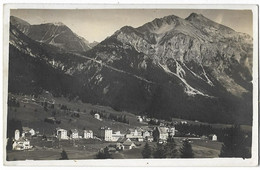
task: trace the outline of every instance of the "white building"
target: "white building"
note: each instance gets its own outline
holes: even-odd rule
[[[212,137],[212,141],[217,141],[217,135],[214,134]]]
[[[102,128],[101,131],[101,137],[106,141],[112,141],[112,129],[108,128]]]
[[[181,121],[181,124],[188,124],[188,122],[186,121]]]
[[[30,133],[33,137],[36,133],[34,129],[30,129],[29,133]]]
[[[27,127],[22,127],[23,131],[22,132],[22,137],[24,137],[28,135],[31,136],[35,135],[35,130],[31,128]]]
[[[135,128],[137,129],[129,129],[128,133],[126,134],[126,138],[133,139],[134,141],[134,139],[138,141],[143,141],[142,131],[144,131],[140,128]]]
[[[100,120],[100,116],[97,112],[94,116],[94,118]]]
[[[142,135],[144,139],[145,138],[149,136],[151,136],[151,135],[149,131],[144,131]]]
[[[59,128],[57,128],[57,135],[58,139],[60,139],[64,140],[68,139],[67,132],[67,130]]]
[[[175,127],[169,127],[168,130],[169,135],[171,136],[175,136]]]
[[[112,141],[118,141],[119,138],[123,138],[125,135],[126,134],[121,134],[120,131],[116,131],[116,132],[112,134]]]
[[[175,134],[175,127],[170,127],[158,126],[160,127],[156,127],[154,133],[155,138],[158,140],[166,141],[168,139],[169,135],[172,136],[176,135]]]
[[[15,138],[14,138],[16,141],[19,140],[20,136],[20,132],[17,128],[17,130],[15,130]]]
[[[137,117],[138,122],[143,122],[143,120],[140,116],[138,119]]]
[[[71,131],[70,138],[74,139],[78,139],[79,138],[78,131],[77,129],[72,129]]]
[[[93,138],[93,131],[91,130],[84,130],[83,134],[83,138],[88,139]]]
[[[32,148],[32,146],[30,146],[30,141],[26,139],[22,138],[21,138],[18,140],[14,141],[12,148],[13,146],[13,150],[27,150]]]

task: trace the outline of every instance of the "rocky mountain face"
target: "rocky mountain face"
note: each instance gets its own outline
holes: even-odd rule
[[[115,110],[125,110],[140,114],[146,114],[150,116],[167,119],[174,117],[204,121],[208,122],[239,123],[251,124],[252,118],[252,39],[249,35],[236,32],[232,29],[214,22],[201,15],[193,13],[185,19],[173,15],[151,21],[138,28],[126,26],[117,31],[112,35],[86,52],[79,51],[75,52],[65,52],[50,43],[40,43],[38,37],[40,33],[27,31],[28,24],[18,25],[11,21],[10,38],[10,66],[9,81],[9,87],[23,77],[29,78],[19,82],[23,84],[29,81],[36,83],[34,91],[40,91],[35,89],[46,89],[57,95],[64,95],[70,97],[78,96],[82,101],[112,106]],[[32,80],[24,73],[22,77],[15,69],[18,58],[24,60],[33,59],[45,68],[30,68],[34,70],[32,77],[42,76],[46,69],[50,72],[55,72],[55,77],[49,75],[39,80]],[[11,87],[12,91],[19,91],[20,87]],[[24,54],[24,59],[19,58],[20,54]]]
[[[82,37],[79,36],[73,32],[72,31],[72,30],[62,23],[51,23],[36,25],[30,25],[29,23],[11,15],[10,20],[11,24],[15,26],[17,28],[28,37],[41,43],[50,44],[60,48],[61,50],[72,51],[81,52],[86,51],[92,48],[89,42]]]

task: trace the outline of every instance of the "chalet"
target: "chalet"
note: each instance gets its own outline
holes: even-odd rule
[[[188,124],[188,122],[186,121],[181,121],[181,124]]]
[[[147,142],[153,142],[153,138],[154,140],[153,136],[146,136],[145,139]]]
[[[217,135],[214,134],[212,137],[212,141],[217,141]]]
[[[32,148],[30,145],[30,141],[28,139],[22,138],[17,139],[19,140],[14,141],[12,148],[13,146],[13,150],[27,150]]]
[[[143,118],[139,117],[138,119],[137,117],[138,122],[143,122]]]
[[[126,138],[130,138],[138,136],[142,136],[142,129],[141,128],[137,128],[135,129],[129,129],[128,132],[127,136],[130,136],[128,137]]]
[[[175,127],[169,127],[168,130],[168,134],[171,136],[175,136]]]
[[[173,128],[163,127],[165,126],[158,126],[160,127],[156,127],[153,133],[153,136],[156,141],[163,140],[161,141],[165,141],[167,140],[169,135],[174,136],[175,134],[175,128],[171,127]]]
[[[116,149],[119,150],[124,150],[124,145],[121,143],[117,143],[116,145]]]
[[[35,130],[31,128],[27,127],[22,127],[22,131],[23,129],[22,133],[22,137],[25,137],[28,136],[26,137],[31,136],[35,135]]]
[[[100,116],[97,112],[95,115],[94,113],[94,118],[100,120]]]
[[[71,129],[70,132],[70,138],[73,139],[78,139],[79,137],[78,133],[79,133],[77,129]]]
[[[129,139],[127,139],[127,141],[126,139],[124,143],[123,141],[124,149],[128,150],[129,149],[130,150],[136,147],[136,145]]]
[[[55,129],[57,130],[57,135],[58,139],[63,140],[67,140],[68,138],[67,134],[67,130],[59,128]]]
[[[84,130],[83,134],[83,138],[88,139],[93,138],[93,131],[91,130]]]
[[[151,133],[149,131],[146,131],[142,132],[143,139],[144,138],[148,137],[146,136],[151,136]]]
[[[133,139],[131,140],[143,141],[142,130],[141,128],[137,128],[135,129],[130,129],[128,130],[128,134],[126,134],[126,138]]]
[[[210,136],[209,134],[209,139],[211,139],[213,141],[217,141],[217,135],[215,134],[211,134]]]
[[[33,137],[36,133],[34,129],[30,129],[29,133],[30,133]]]

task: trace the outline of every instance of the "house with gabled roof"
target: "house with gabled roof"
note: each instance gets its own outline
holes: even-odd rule
[[[67,130],[59,128],[56,128],[58,140],[59,139],[65,140],[68,139],[67,132]]]
[[[122,144],[124,145],[124,149],[130,149],[128,150],[135,148],[136,146],[129,138],[125,140]]]
[[[72,129],[71,128],[70,133],[71,131],[70,138],[74,139],[78,139],[79,137],[79,133],[77,129]]]

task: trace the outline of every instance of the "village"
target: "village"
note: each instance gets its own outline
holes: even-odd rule
[[[177,131],[174,126],[165,126],[162,124],[158,126],[148,126],[138,127],[134,129],[128,129],[126,134],[122,133],[119,131],[114,131],[109,127],[100,127],[100,137],[96,136],[91,129],[84,130],[81,134],[78,129],[72,129],[68,130],[60,128],[55,129],[56,133],[47,138],[55,138],[59,141],[64,140],[73,140],[90,139],[94,139],[102,141],[110,142],[114,142],[116,145],[109,145],[109,151],[130,150],[137,147],[136,142],[157,142],[162,144],[167,142],[168,137],[174,137]],[[35,146],[31,145],[30,140],[31,139],[38,136],[42,136],[43,135],[31,128],[27,127],[23,127],[21,132],[17,129],[15,131],[14,138],[12,146],[13,150],[29,150],[34,148]],[[142,122],[145,121],[150,121],[150,118],[146,118],[145,116],[136,116],[137,120]],[[200,137],[189,137],[185,138],[186,140],[193,139],[200,139],[205,140],[209,138],[205,136]],[[214,133],[208,137],[213,141],[217,141],[217,137]],[[95,113],[94,118],[102,121],[99,114]],[[186,120],[181,122],[181,124],[187,124]]]
[[[37,98],[27,96],[19,99],[21,105],[25,105],[19,109],[29,110],[27,109],[42,108],[44,115],[51,115],[46,117],[42,115],[44,120],[40,130],[37,125],[31,126],[27,124],[23,125],[21,129],[13,129],[13,137],[8,140],[11,144],[10,159],[14,154],[13,159],[20,159],[15,157],[19,154],[24,157],[23,150],[27,153],[49,152],[53,152],[57,155],[63,150],[70,152],[70,159],[74,153],[83,152],[87,154],[86,158],[90,158],[95,159],[96,154],[99,152],[104,152],[105,147],[108,151],[108,152],[124,158],[128,152],[132,154],[130,151],[133,150],[133,154],[131,158],[135,158],[136,153],[140,158],[140,153],[146,143],[147,143],[152,147],[156,147],[156,144],[166,144],[168,139],[172,137],[180,145],[185,141],[186,141],[197,146],[199,155],[201,150],[205,150],[205,146],[209,148],[210,153],[214,152],[214,156],[218,155],[222,143],[218,141],[217,134],[197,134],[191,130],[185,130],[185,128],[191,126],[190,121],[182,120],[176,120],[168,121],[161,119],[149,117],[145,115],[131,115],[131,117],[127,117],[124,115],[105,114],[108,113],[100,110],[102,109],[92,109],[87,113],[84,111],[78,111],[81,109],[71,109],[62,104],[58,104],[54,99],[50,98],[39,97]],[[87,119],[86,123],[91,123],[95,122],[93,126],[85,126],[88,128],[77,128],[77,121],[82,119],[86,120],[84,116],[88,116]],[[67,115],[68,124],[64,123],[64,115]],[[61,117],[58,116],[58,109],[63,112],[60,113]],[[57,113],[53,116],[53,111],[55,108]],[[14,112],[15,118],[18,112]],[[78,158],[78,154],[76,154],[75,158]],[[20,107],[12,107],[17,109]],[[197,124],[201,122],[195,121]],[[212,155],[208,154],[209,158]],[[22,158],[23,159],[31,159],[29,158]],[[184,130],[180,129],[184,127]],[[38,112],[33,114],[38,114]]]

